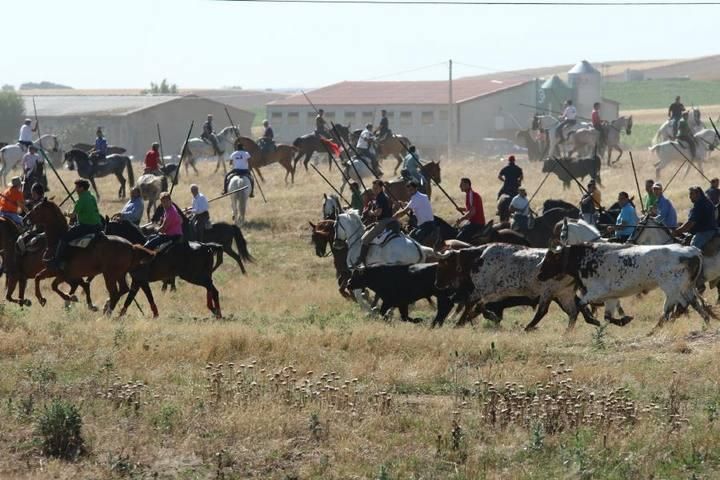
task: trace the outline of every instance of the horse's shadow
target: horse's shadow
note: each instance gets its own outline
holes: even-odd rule
[[[252,229],[262,230],[271,229],[272,225],[269,221],[261,220],[248,220],[243,223],[243,228]]]

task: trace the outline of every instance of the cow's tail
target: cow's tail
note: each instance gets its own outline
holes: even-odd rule
[[[693,255],[680,260],[685,264],[691,279],[695,283],[702,281],[703,268],[702,263],[702,257]]]

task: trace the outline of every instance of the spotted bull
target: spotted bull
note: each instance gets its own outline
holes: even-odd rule
[[[594,303],[629,296],[659,288],[663,291],[666,297],[661,317],[656,328],[661,327],[672,315],[676,307],[683,310],[689,305],[693,307],[707,323],[710,315],[707,308],[695,291],[695,281],[701,275],[702,265],[702,254],[695,248],[676,245],[656,246],[627,246],[621,247],[596,243],[564,246],[553,250],[548,250],[538,267],[537,279],[543,282],[556,282],[569,276],[573,278],[577,287],[581,292],[578,303],[581,307]],[[588,309],[582,309],[583,313],[589,315]]]
[[[551,302],[555,301],[569,317],[568,329],[574,327],[578,312],[573,278],[561,275],[546,282],[540,282],[535,279],[540,272],[540,264],[547,250],[506,244],[491,244],[491,245],[443,253],[438,264],[436,279],[436,287],[443,289],[449,289],[455,292],[455,302],[462,301],[484,305],[512,297],[525,297],[538,300],[538,307],[531,322],[526,326],[526,330],[533,329],[546,314]],[[584,317],[589,323],[600,324],[588,315]]]

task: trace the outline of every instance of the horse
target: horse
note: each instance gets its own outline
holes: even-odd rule
[[[24,245],[24,251],[20,252],[17,243],[20,231],[17,225],[9,219],[0,218],[0,246],[2,250],[2,263],[4,272],[6,276],[6,301],[15,303],[22,307],[31,305],[31,300],[24,298],[28,279],[35,277],[37,273],[44,269],[43,254],[47,245],[45,235],[38,234],[35,238],[33,245]],[[82,287],[85,294],[88,308],[92,311],[98,310],[93,304],[90,295],[90,283],[91,279],[86,281],[81,279],[77,281],[69,281],[71,288],[69,295],[72,300],[76,300],[74,293],[78,286]],[[19,299],[12,298],[16,287],[19,287]]]
[[[623,130],[627,135],[631,135],[633,123],[632,116],[627,117],[621,116],[604,126],[607,132],[607,137],[603,146],[607,148],[607,166],[618,162],[624,152],[620,145],[620,135]],[[602,157],[602,150],[599,149],[600,132],[592,126],[580,128],[569,133],[568,140],[572,140],[573,144],[572,148],[568,154],[570,156],[577,151],[579,155],[588,156],[594,154],[596,148]],[[613,150],[618,150],[618,155],[614,162],[611,162],[612,154]]]
[[[564,142],[558,142],[558,135],[557,128],[561,122],[559,119],[552,115],[535,115],[533,118],[533,129],[540,130],[547,133],[549,145],[548,147],[547,154],[562,156],[562,152],[560,152],[560,144]],[[577,121],[574,125],[568,125],[563,128],[563,135],[565,139],[568,139],[570,133],[581,128],[586,128],[591,126],[590,123]]]
[[[53,277],[52,288],[65,302],[74,300],[58,289],[58,285],[66,279],[77,280],[102,274],[110,297],[105,309],[106,314],[110,314],[126,287],[125,275],[152,260],[154,253],[141,246],[132,244],[127,240],[114,236],[97,235],[87,248],[67,247],[67,266],[61,271],[46,266],[35,277],[35,295],[41,305],[45,305],[46,301],[40,290],[40,284],[43,279]],[[55,250],[61,237],[68,231],[68,225],[63,213],[55,203],[44,199],[28,212],[27,217],[33,224],[41,226],[46,233],[48,249]]]
[[[346,246],[338,247],[334,245],[334,219],[325,219],[316,224],[308,222],[311,228],[311,241],[315,248],[316,255],[321,258],[327,256],[327,246],[331,246],[330,250],[333,257],[333,261],[335,269],[338,286],[338,291],[344,299],[356,300],[356,297],[348,289],[347,284],[350,278],[351,272],[347,265],[347,250]]]
[[[441,173],[440,162],[429,161],[422,165],[420,171],[426,181],[424,185],[425,193],[431,199],[432,191],[432,186],[433,180],[437,184],[441,184]],[[390,197],[398,201],[408,202],[410,198],[407,188],[405,186],[408,180],[401,178],[385,182],[385,188]]]
[[[118,198],[126,198],[126,180],[122,172],[127,167],[128,180],[132,186],[135,182],[134,175],[130,158],[122,155],[109,155],[103,160],[98,161],[97,166],[93,166],[88,154],[80,150],[70,150],[65,155],[65,162],[69,170],[77,169],[79,176],[89,180],[97,197],[101,198],[94,180],[96,177],[100,178],[111,174],[115,175],[120,185],[118,192]]]
[[[329,170],[332,170],[333,156],[333,152],[339,152],[339,148],[337,144],[332,141],[314,133],[310,133],[297,138],[292,142],[297,152],[293,161],[293,172],[295,172],[298,161],[304,156],[303,164],[307,172],[308,164],[312,156],[315,152],[328,154],[328,160]]]
[[[394,174],[397,174],[398,169],[402,163],[405,155],[407,154],[407,147],[411,144],[408,138],[402,135],[396,134],[392,134],[379,141],[376,142],[377,161],[379,161],[389,156],[393,156],[398,162],[394,168]],[[352,145],[356,145],[363,130],[358,129],[353,131],[349,138]]]
[[[323,220],[335,220],[338,214],[344,211],[341,206],[339,198],[336,194],[331,194],[329,197],[327,194],[323,194],[322,211]]]
[[[527,231],[524,235],[532,248],[548,248],[551,246],[555,225],[560,221],[575,213],[561,208],[557,208],[544,211],[542,215],[536,217],[532,228]]]
[[[672,121],[673,120],[669,119],[662,123],[653,137],[652,143],[655,144],[674,139]],[[691,108],[688,117],[688,122],[691,130],[694,134],[706,128],[705,124],[701,119],[701,113],[699,109]]]
[[[510,204],[513,197],[507,194],[503,193],[498,197],[496,205],[497,209],[497,215],[501,222],[506,222],[510,220],[511,213],[510,210]]]
[[[283,144],[278,144],[273,152],[265,153],[253,139],[247,137],[239,136],[237,140],[251,156],[250,165],[252,169],[256,172],[259,179],[264,182],[260,167],[266,166],[275,163],[279,163],[286,170],[285,181],[286,185],[288,175],[291,175],[291,181],[294,185],[294,176],[295,172],[292,163],[293,157],[297,150],[294,146]]]
[[[117,154],[121,155],[126,153],[128,151],[124,148],[119,146],[112,145],[108,145],[106,149],[106,155]],[[84,151],[86,153],[90,153],[90,151],[94,149],[95,146],[93,144],[81,143],[76,143],[71,145],[71,149],[75,149]]]
[[[673,161],[685,161],[688,159],[692,160],[689,146],[682,141],[674,140],[662,142],[651,147],[649,149],[659,160],[654,164],[656,171],[656,178],[660,178],[660,174],[661,170]],[[704,129],[694,135],[696,147],[696,159],[692,162],[697,164],[698,168],[702,171],[704,158],[708,152],[714,150],[718,145],[720,141],[713,129]]]
[[[136,185],[140,190],[141,195],[147,206],[146,209],[148,219],[151,219],[151,211],[155,211],[157,202],[161,193],[168,190],[169,184],[176,184],[177,177],[175,174],[177,171],[177,165],[173,164],[168,164],[161,167],[160,170],[164,175],[160,176],[150,173],[143,174],[138,179]]]
[[[239,129],[229,126],[224,128],[216,135],[218,147],[223,154],[217,155],[212,144],[200,138],[192,138],[185,144],[181,147],[181,157],[180,162],[185,164],[186,175],[188,172],[188,165],[194,169],[196,175],[199,174],[195,164],[198,159],[205,158],[217,158],[216,167],[214,173],[218,171],[221,165],[226,172],[225,164],[223,161],[223,156],[229,156],[234,148],[235,141],[239,136]]]
[[[4,186],[7,182],[7,177],[8,173],[15,168],[22,159],[26,151],[18,144],[10,144],[0,149],[0,175]],[[58,164],[62,154],[62,150],[57,136],[50,134],[45,134],[35,141],[34,145],[46,152],[50,161],[54,164]]]
[[[542,160],[545,146],[543,141],[539,139],[536,140],[532,134],[533,130],[529,129],[522,129],[517,131],[515,136],[519,144],[525,146],[528,151],[528,161],[535,161]]]
[[[251,184],[249,179],[246,176],[234,175],[228,183],[228,193],[242,188],[245,188],[230,195],[231,204],[233,213],[232,218],[235,223],[238,227],[242,226],[245,220],[246,208],[250,194]]]
[[[382,172],[374,172],[372,168],[372,163],[369,158],[361,157],[355,157],[350,161],[344,163],[344,172],[342,172],[343,182],[340,189],[340,193],[344,192],[344,187],[351,181],[358,182],[361,186],[363,183],[361,179],[368,178],[376,178],[382,176]]]

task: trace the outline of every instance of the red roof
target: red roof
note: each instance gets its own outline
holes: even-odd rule
[[[448,81],[345,81],[308,92],[308,97],[318,107],[330,105],[406,105],[423,104],[440,105],[448,103]],[[453,80],[453,96],[455,103],[460,103],[480,97],[503,91],[529,82],[528,78],[507,78],[502,80],[477,77],[466,77]],[[301,93],[268,103],[274,106],[309,106],[308,101]]]

